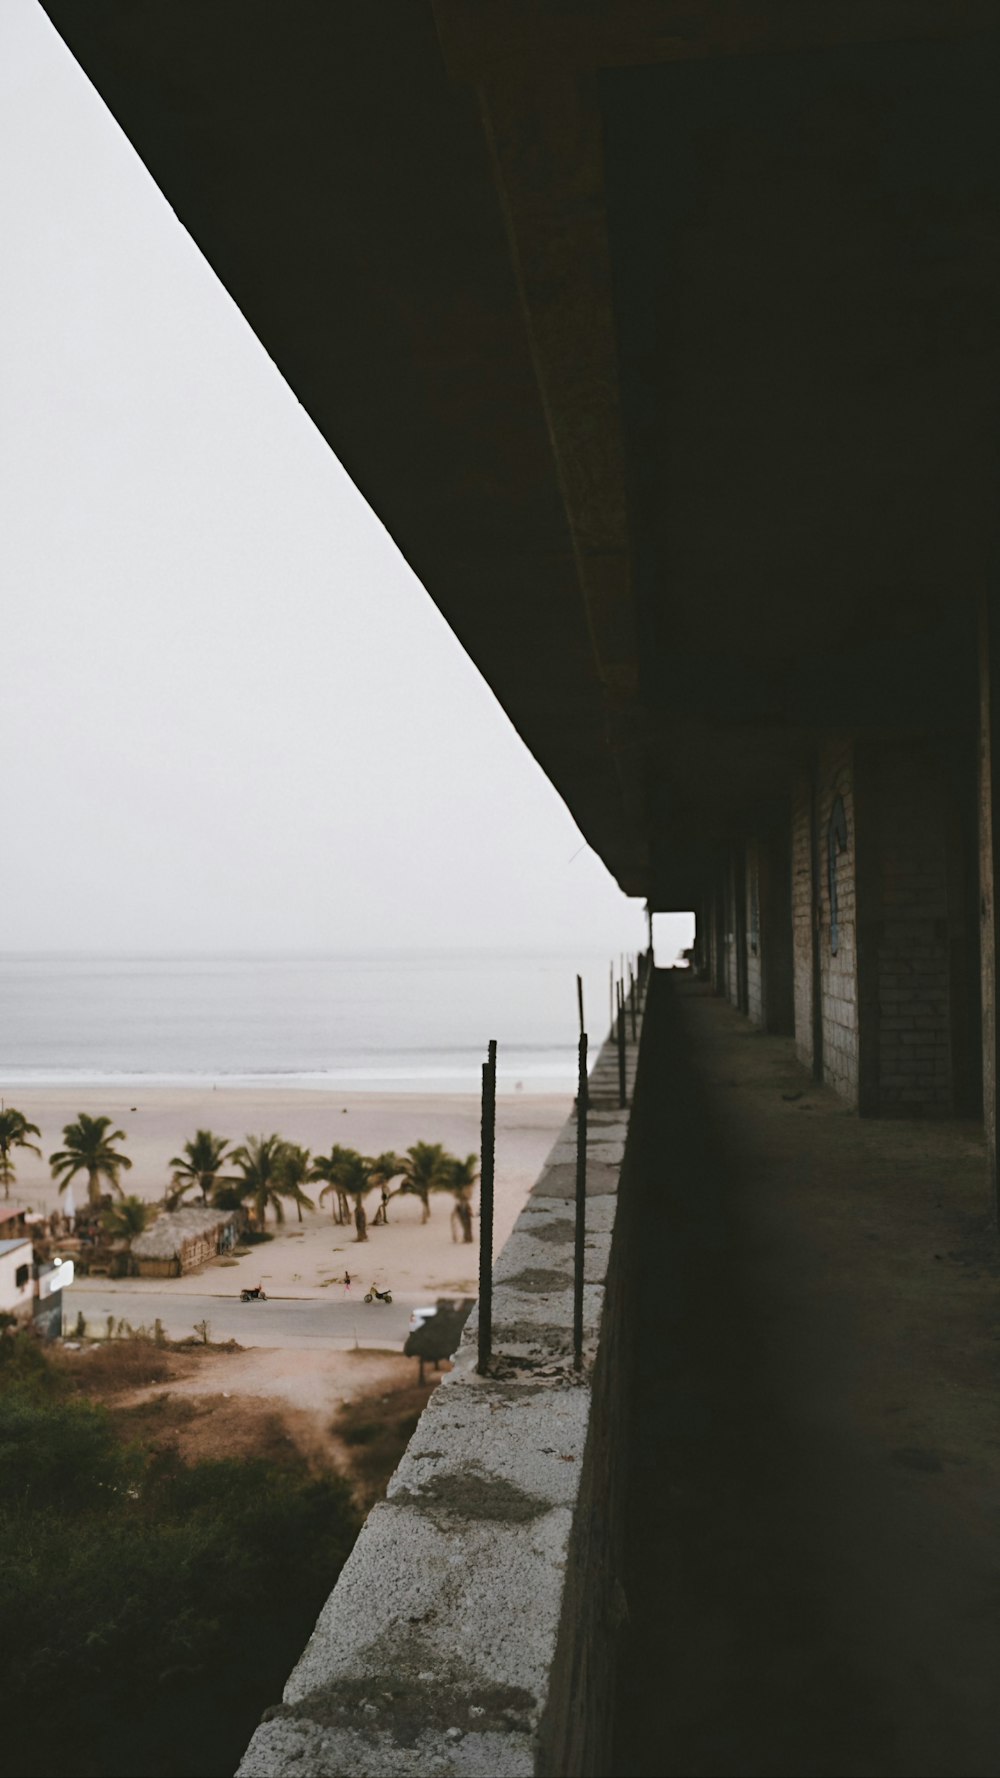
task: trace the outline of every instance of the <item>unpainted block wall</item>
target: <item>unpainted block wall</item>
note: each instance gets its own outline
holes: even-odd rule
[[[859,1029],[856,926],[856,841],[854,799],[853,750],[849,736],[833,739],[821,749],[817,770],[817,825],[819,837],[819,945],[823,1056],[823,1079],[853,1105],[857,1105],[859,1074]],[[843,801],[848,840],[843,851],[834,850],[833,857],[837,896],[837,949],[832,948],[831,901],[828,870],[831,816],[838,795]]]
[[[908,745],[882,748],[878,763],[880,925],[877,956],[879,1020],[879,1109],[883,1112],[949,1112],[952,1102],[950,1023],[950,974],[947,837],[945,791],[939,760],[931,749]]]
[[[758,842],[751,838],[746,847],[746,906],[748,1015],[753,1023],[763,1026],[764,1012],[761,922],[760,915],[760,859]]]
[[[808,1067],[813,1067],[813,892],[811,810],[812,787],[809,774],[803,771],[795,779],[792,794],[791,824],[792,918],[794,985],[794,1033],[797,1056]]]

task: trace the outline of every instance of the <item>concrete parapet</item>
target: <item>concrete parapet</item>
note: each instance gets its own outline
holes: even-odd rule
[[[612,1663],[595,1644],[613,1634],[620,1586],[612,1544],[618,1533],[608,1512],[609,1467],[622,1443],[605,1410],[617,1390],[607,1379],[608,1290],[630,1113],[617,1110],[617,1059],[610,1040],[601,1050],[591,1075],[584,1309],[585,1369],[572,1369],[575,1116],[567,1121],[495,1267],[492,1366],[487,1378],[476,1372],[477,1313],[473,1310],[453,1369],[431,1399],[386,1495],[371,1513],[278,1706],[267,1711],[240,1765],[240,1778],[431,1778],[521,1778],[563,1770],[601,1770],[600,1751],[591,1745]],[[635,1085],[637,1046],[627,1050],[628,1101]]]

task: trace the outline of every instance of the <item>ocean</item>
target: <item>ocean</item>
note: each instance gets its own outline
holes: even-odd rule
[[[370,955],[303,957],[0,956],[0,1084],[7,1087],[85,1082],[178,1085],[338,1087],[391,1092],[478,1092],[488,1039],[498,1040],[498,1085],[501,1091],[562,1092],[574,1087],[578,1030],[576,974],[584,976],[586,1018],[593,1047],[604,1038],[609,1026],[609,961],[607,956],[388,952]]]

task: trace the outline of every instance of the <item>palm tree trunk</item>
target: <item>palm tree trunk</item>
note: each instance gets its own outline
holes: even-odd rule
[[[295,1201],[297,1210],[297,1218],[299,1223],[301,1224],[303,1220],[301,1199],[301,1195],[296,1195]]]
[[[355,1212],[356,1240],[360,1242],[367,1241],[367,1219],[363,1204],[359,1198]]]
[[[420,1194],[423,1208],[422,1219],[422,1223],[426,1223],[430,1218],[429,1194],[425,1191]]]
[[[470,1207],[467,1201],[463,1199],[456,1200],[455,1212],[462,1230],[464,1243],[471,1244],[473,1240],[472,1216]]]
[[[93,1207],[99,1206],[101,1198],[99,1175],[95,1172],[91,1170],[88,1174],[88,1198],[89,1204]]]

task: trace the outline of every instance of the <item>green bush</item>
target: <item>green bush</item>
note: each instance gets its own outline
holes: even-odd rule
[[[8,1695],[44,1700],[43,1712],[14,1712],[4,1732],[4,1770],[41,1778],[61,1771],[85,1778],[207,1778],[232,1772],[264,1706],[275,1701],[357,1534],[357,1515],[346,1483],[263,1461],[182,1462],[175,1456],[153,1455],[121,1440],[112,1414],[88,1402],[69,1398],[53,1369],[30,1341],[8,1340],[0,1372],[0,1548],[0,1644]]]

